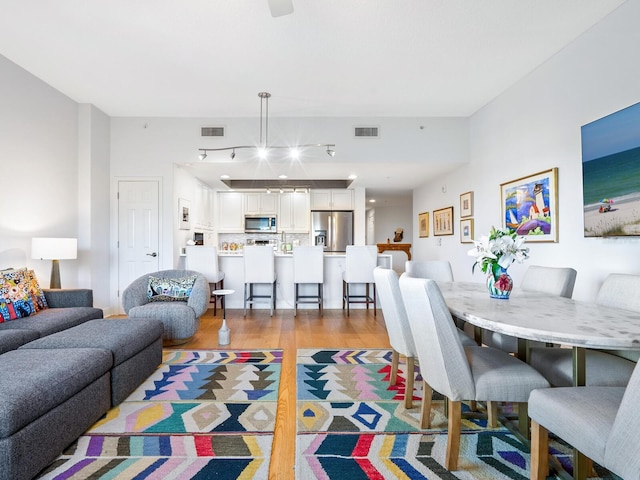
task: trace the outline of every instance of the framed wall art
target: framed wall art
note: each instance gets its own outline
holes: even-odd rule
[[[473,215],[473,192],[467,192],[460,195],[460,217],[462,218],[469,217]]]
[[[419,213],[418,218],[418,222],[419,238],[424,238],[429,236],[429,212],[422,212],[424,213]]]
[[[460,219],[460,239],[461,243],[473,243],[474,231],[474,222],[472,218],[467,219]]]
[[[558,196],[557,183],[557,167],[501,184],[502,226],[510,228],[518,234],[526,237],[528,242],[558,242],[558,215],[557,200]]]
[[[454,231],[453,226],[453,206],[433,211],[434,236],[453,235]]]
[[[183,198],[178,198],[179,223],[179,230],[188,230],[191,228],[190,215],[190,201]]]
[[[631,236],[640,236],[640,184],[638,180],[640,173],[640,102],[594,121],[581,127],[583,195],[584,237]]]

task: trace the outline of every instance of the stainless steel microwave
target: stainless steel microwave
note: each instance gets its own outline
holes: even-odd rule
[[[277,220],[275,215],[245,215],[244,222],[244,227],[245,233],[277,233]]]

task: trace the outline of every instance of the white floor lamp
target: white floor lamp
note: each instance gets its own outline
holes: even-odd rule
[[[70,259],[77,259],[77,238],[32,238],[32,259],[52,260],[52,268],[49,288],[56,289],[61,289],[59,265],[59,260]]]

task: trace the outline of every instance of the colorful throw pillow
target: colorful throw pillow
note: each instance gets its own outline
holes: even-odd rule
[[[30,290],[30,286],[31,280],[27,280],[26,269],[3,271],[0,280],[0,322],[26,317],[36,312],[36,308]]]
[[[37,312],[42,310],[48,308],[48,305],[43,291],[39,284],[36,276],[34,270],[27,270],[25,274],[25,280],[35,307],[35,311]]]
[[[190,295],[197,276],[191,276],[174,279],[168,278],[161,278],[149,276],[147,295],[149,302],[162,301],[188,301]]]

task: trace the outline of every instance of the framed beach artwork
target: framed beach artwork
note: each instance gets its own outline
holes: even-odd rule
[[[501,184],[502,226],[507,227],[526,237],[528,242],[558,242],[557,175],[557,167]]]
[[[179,230],[189,230],[191,226],[190,217],[190,201],[179,197],[178,203],[179,203],[178,207],[179,213]]]
[[[584,237],[631,236],[640,236],[640,152],[640,102],[611,114],[581,127],[583,191]]]
[[[474,229],[474,222],[472,218],[466,219],[460,219],[460,239],[461,243],[473,243]]]
[[[418,218],[419,238],[424,238],[429,236],[429,212],[422,212],[424,213],[419,213]]]
[[[434,236],[453,235],[453,206],[433,211],[433,220]]]

